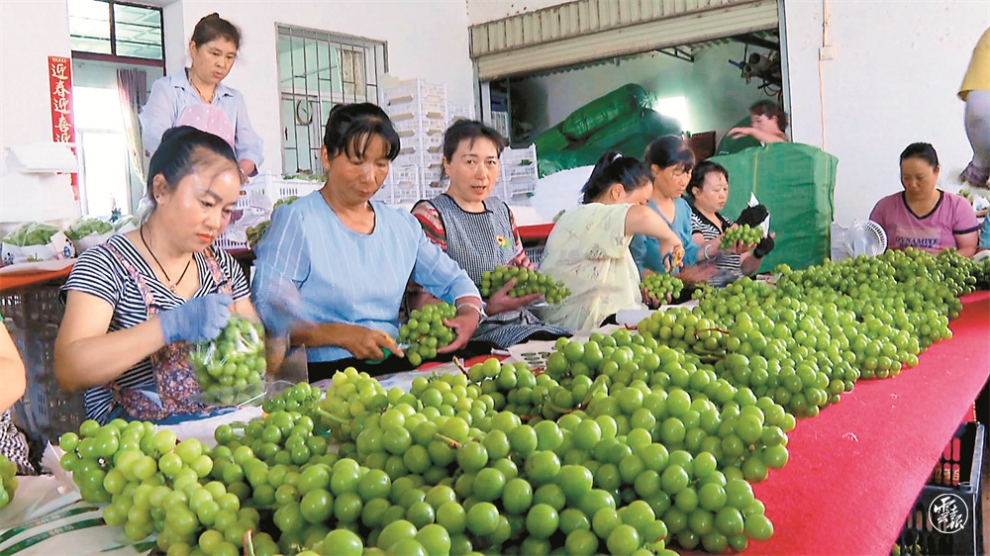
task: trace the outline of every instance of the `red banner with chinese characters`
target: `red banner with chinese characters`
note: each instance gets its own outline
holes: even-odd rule
[[[75,143],[75,131],[72,110],[72,80],[71,75],[72,67],[70,58],[51,56],[48,59],[48,70],[50,81],[53,141],[56,142]],[[78,174],[72,173],[72,184],[74,199],[79,200],[78,183]]]

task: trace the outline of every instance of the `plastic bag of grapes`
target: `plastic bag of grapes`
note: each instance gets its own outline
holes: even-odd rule
[[[210,405],[246,405],[263,402],[267,388],[264,382],[266,367],[264,335],[263,325],[234,314],[222,333],[212,342],[197,344],[190,354],[190,362],[202,392],[196,397],[199,402]]]

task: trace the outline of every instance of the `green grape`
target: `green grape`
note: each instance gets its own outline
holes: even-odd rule
[[[683,288],[683,282],[679,279],[667,273],[652,273],[643,278],[641,283],[641,287],[647,290],[655,298],[661,300],[665,300],[669,294],[673,299],[679,297]]]
[[[763,238],[763,230],[758,227],[754,227],[744,224],[728,228],[722,235],[721,248],[727,248],[732,247],[738,243],[746,245],[755,245]]]
[[[189,355],[189,360],[205,399],[210,403],[224,405],[246,402],[263,394],[262,378],[266,371],[264,332],[262,325],[237,315],[232,315],[223,332],[214,341],[198,344]]]
[[[488,297],[500,290],[510,281],[516,282],[507,294],[511,297],[520,297],[538,293],[543,295],[548,304],[557,304],[571,294],[562,281],[554,281],[553,278],[536,270],[519,267],[498,266],[492,271],[483,272],[480,290],[483,297]]]
[[[409,345],[405,352],[410,362],[417,366],[425,360],[436,358],[438,349],[448,346],[457,337],[453,329],[445,325],[444,321],[455,317],[458,310],[447,302],[440,303],[427,305],[421,309],[411,311],[407,322],[399,328],[398,343]]]

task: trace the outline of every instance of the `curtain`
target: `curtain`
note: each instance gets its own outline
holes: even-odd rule
[[[128,152],[129,212],[134,215],[141,199],[144,195],[146,186],[144,149],[138,117],[139,110],[145,104],[148,95],[147,80],[147,75],[145,71],[136,69],[117,69],[117,76],[118,91],[120,98],[121,114],[123,120]]]

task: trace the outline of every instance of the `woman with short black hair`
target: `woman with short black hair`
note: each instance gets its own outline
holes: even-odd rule
[[[457,331],[456,339],[439,353],[450,353],[464,347],[478,325],[483,306],[477,289],[465,272],[425,236],[416,218],[407,211],[370,200],[379,191],[400,148],[400,140],[387,115],[377,105],[363,103],[336,105],[329,114],[321,157],[327,180],[322,189],[274,211],[270,227],[256,247],[254,294],[259,311],[271,331],[286,328],[281,312],[289,293],[302,299],[294,316],[301,321],[289,326],[291,344],[306,347],[310,381],[322,380],[349,366],[377,374],[410,369],[408,361],[390,358],[374,368],[367,365],[385,359],[387,351],[403,356],[394,339],[398,334],[399,307],[410,278],[436,297],[458,306],[457,316],[446,323]]]
[[[533,267],[524,251],[513,213],[504,201],[490,198],[499,180],[501,154],[505,146],[504,139],[496,130],[478,121],[458,120],[445,131],[443,151],[443,172],[450,182],[446,192],[432,199],[419,202],[413,209],[413,214],[421,223],[428,237],[442,249],[467,272],[476,285],[481,285],[483,273],[492,271],[498,266]],[[483,344],[482,351],[488,351],[492,346],[504,349],[531,339],[553,339],[571,334],[566,329],[542,323],[527,307],[542,296],[538,293],[511,298],[508,292],[515,284],[511,281],[488,298],[485,307],[486,314],[472,340]],[[417,306],[431,301],[419,295],[413,302]]]

